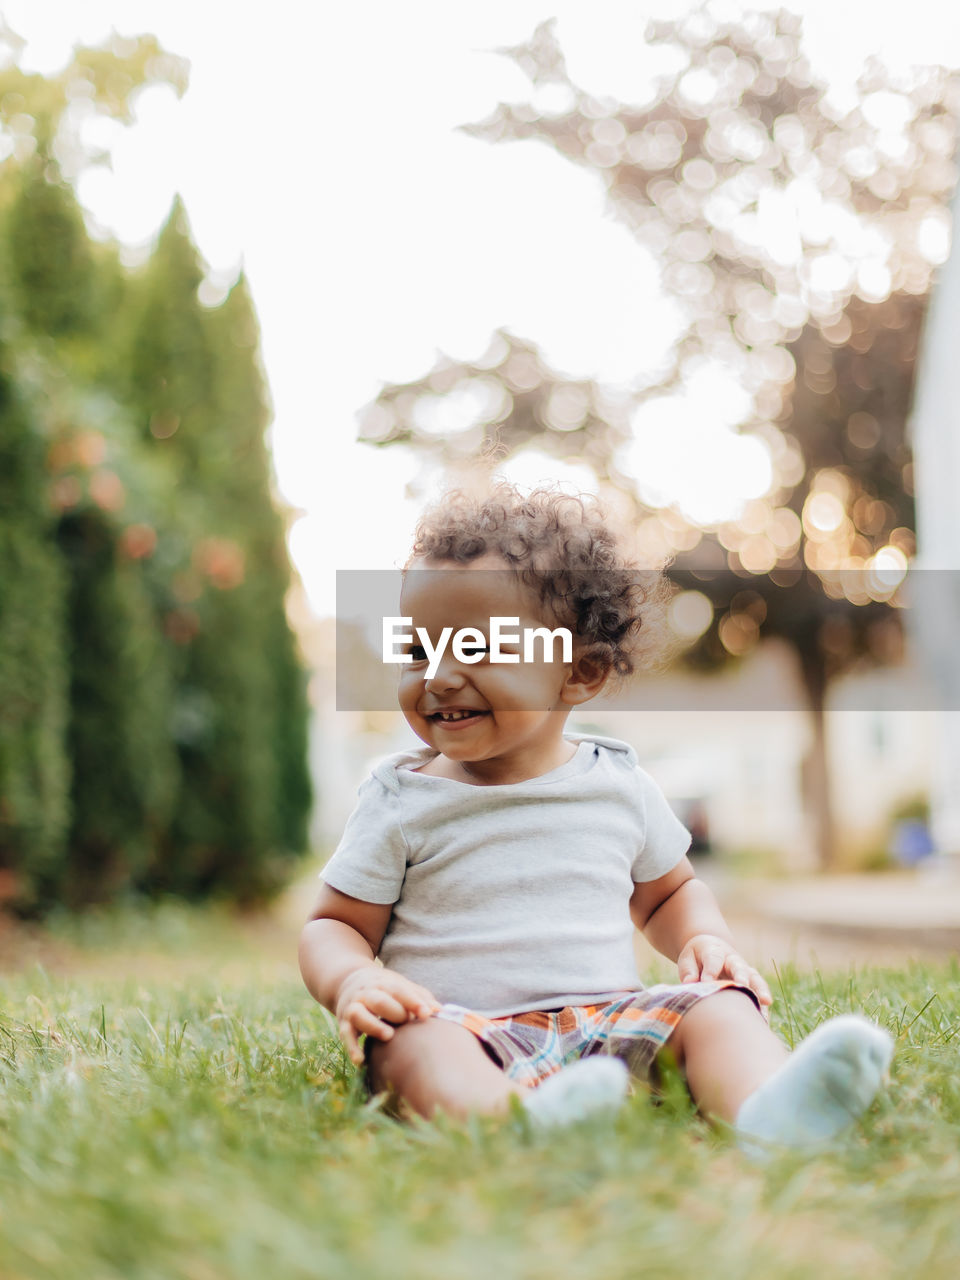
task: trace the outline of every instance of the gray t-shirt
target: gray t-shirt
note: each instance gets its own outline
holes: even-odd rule
[[[629,745],[610,738],[569,736],[578,748],[569,762],[546,774],[515,784],[476,786],[415,771],[437,754],[427,749],[394,755],[378,765],[359,791],[359,803],[347,823],[340,844],[321,875],[332,888],[361,900],[395,906],[379,953],[382,963],[428,988],[441,1002],[461,1004],[493,1018],[521,1011],[593,1003],[639,986],[628,905],[635,883],[656,879],[671,870],[686,852],[691,839]]]

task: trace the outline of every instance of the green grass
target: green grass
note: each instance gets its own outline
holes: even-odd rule
[[[594,1280],[689,1277],[729,1280],[862,1276],[955,1280],[960,1271],[960,970],[956,964],[822,976],[770,975],[778,995],[773,1024],[791,1042],[833,1013],[863,1009],[899,1039],[891,1089],[835,1151],[809,1160],[785,1154],[763,1169],[748,1164],[726,1138],[699,1122],[675,1078],[658,1106],[642,1090],[613,1122],[546,1138],[529,1135],[520,1121],[399,1125],[364,1098],[326,1019],[301,989],[284,939],[228,920],[170,908],[150,915],[123,913],[54,929],[45,959],[0,982],[0,1277],[69,1280],[219,1280],[303,1277]]]

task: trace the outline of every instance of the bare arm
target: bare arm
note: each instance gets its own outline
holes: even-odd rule
[[[369,903],[341,893],[324,884],[301,935],[299,954],[301,973],[309,991],[319,1003],[334,1012],[338,992],[345,978],[358,969],[373,964],[392,913],[392,906]]]
[[[385,1041],[393,1036],[394,1026],[415,1018],[427,1018],[440,1006],[428,990],[377,964],[375,960],[392,913],[392,906],[366,902],[350,897],[324,884],[301,936],[299,954],[302,977],[313,997],[337,1016],[340,1033],[354,1062],[363,1061],[358,1038],[363,1033]]]
[[[677,962],[680,980],[686,982],[727,977],[754,990],[763,1005],[772,1003],[772,997],[762,976],[740,956],[732,936],[711,890],[697,878],[688,859],[684,858],[671,872],[653,881],[636,884],[630,903],[631,915],[636,926],[660,953]]]
[[[684,857],[672,871],[656,880],[637,884],[631,899],[631,915],[637,927],[660,953],[675,961],[691,937],[702,933],[717,937],[733,945],[733,939],[710,889],[698,879],[688,859]]]

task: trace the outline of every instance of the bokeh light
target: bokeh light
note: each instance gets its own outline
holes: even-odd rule
[[[707,630],[713,620],[713,605],[707,596],[697,591],[684,591],[679,593],[672,599],[668,608],[668,622],[673,632],[684,641],[693,642]]]

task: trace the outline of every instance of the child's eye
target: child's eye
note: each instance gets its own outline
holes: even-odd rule
[[[489,653],[489,646],[476,644],[478,645],[462,645],[461,652],[465,655],[471,655],[479,653]]]
[[[419,645],[410,645],[406,650],[410,657],[413,663],[423,662],[427,660],[427,655],[423,646]]]

